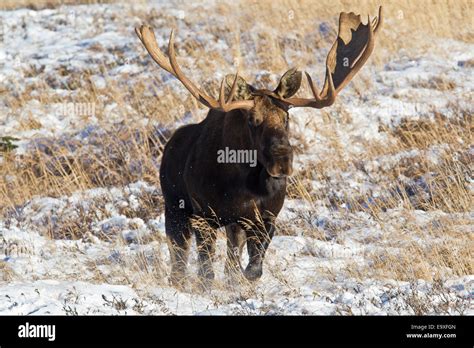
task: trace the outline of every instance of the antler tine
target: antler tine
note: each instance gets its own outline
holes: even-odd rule
[[[226,110],[226,107],[231,104],[230,103],[232,100],[236,90],[237,85],[238,73],[238,71],[236,74],[232,85],[231,90],[226,100],[225,95],[225,79],[226,81],[225,77],[221,82],[219,93],[219,99],[218,99],[220,106],[223,110]]]
[[[214,99],[208,96],[197,88],[184,74],[181,69],[177,61],[176,56],[174,45],[174,32],[172,29],[170,36],[168,48],[169,59],[172,68],[175,73],[175,75],[178,79],[191,93],[194,97],[207,106],[211,108],[218,108],[219,106]]]
[[[306,71],[305,73],[313,95],[315,100],[308,105],[316,108],[320,108],[332,105],[336,98],[336,93],[333,81],[331,73],[330,75],[330,70],[328,65],[326,65],[326,77],[328,80],[328,89],[325,97],[322,98],[315,85],[310,75]]]
[[[157,44],[155,35],[154,34],[153,29],[147,26],[143,25],[139,28],[135,28],[135,32],[143,44],[150,55],[157,64],[165,70],[172,74],[176,76],[166,56],[162,53]]]
[[[253,101],[247,100],[232,102],[232,98],[236,91],[237,85],[238,73],[232,86],[231,92],[226,102],[223,90],[223,83],[221,86],[221,93],[218,101],[208,95],[201,90],[189,79],[185,75],[182,71],[177,61],[174,43],[174,30],[171,31],[168,47],[168,58],[163,54],[159,48],[152,28],[144,25],[139,28],[135,28],[135,31],[138,37],[143,44],[154,61],[162,68],[177,78],[199,102],[210,108],[225,111],[229,111],[235,109],[251,109],[254,105]]]
[[[233,98],[237,89],[238,71],[237,71],[229,94],[226,100],[225,95],[225,78],[222,80],[219,93],[219,105],[220,109],[226,112],[236,109],[250,109],[254,106],[254,102],[251,100],[232,101]]]
[[[143,40],[142,35],[138,27],[135,27],[134,29],[136,34],[139,38],[142,43],[143,43]]]
[[[327,57],[326,64],[326,73],[324,86],[322,90],[318,91],[309,74],[305,73],[314,98],[309,99],[303,98],[291,98],[283,100],[288,104],[297,107],[305,107],[322,108],[333,104],[337,95],[351,80],[367,61],[373,50],[375,42],[374,38],[376,33],[380,30],[383,19],[382,14],[382,6],[380,6],[378,16],[372,20],[369,14],[367,24],[362,24],[359,16],[352,13],[340,13],[338,36]],[[350,65],[346,66],[346,60],[350,61]]]
[[[221,82],[219,93],[219,103],[221,107],[225,107],[226,103],[225,98],[225,77]]]
[[[306,77],[309,85],[311,89],[313,95],[316,101],[321,101],[320,94],[320,92],[318,92],[317,88],[314,83],[309,73],[305,72]]]
[[[231,87],[231,89],[228,96],[226,103],[231,103],[234,96],[237,89],[238,73],[238,69],[237,69],[233,83]]]
[[[377,21],[377,23],[373,30],[375,34],[377,33],[381,26],[383,22],[382,7],[383,6],[379,6],[378,17],[376,17]]]

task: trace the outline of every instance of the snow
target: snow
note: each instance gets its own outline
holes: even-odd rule
[[[436,164],[446,147],[441,144],[423,150],[414,150],[375,157],[365,162],[362,170],[351,168],[342,172],[335,169],[326,183],[315,175],[309,182],[310,190],[326,197],[310,201],[288,197],[278,219],[282,232],[274,237],[265,260],[263,277],[259,282],[226,288],[223,269],[225,245],[223,234],[219,235],[216,265],[217,286],[212,290],[176,289],[168,285],[169,258],[162,211],[157,207],[155,215],[146,217],[128,217],[123,211],[139,212],[145,194],[160,194],[160,188],[144,181],[137,181],[124,187],[99,187],[59,197],[36,197],[12,210],[0,220],[0,315],[85,314],[151,314],[155,315],[196,314],[258,315],[262,314],[375,315],[415,314],[410,298],[426,298],[431,305],[426,314],[438,313],[446,296],[451,303],[461,302],[460,306],[448,307],[445,314],[455,314],[458,309],[466,307],[464,314],[474,314],[472,305],[474,275],[460,276],[452,275],[440,293],[434,283],[419,279],[415,283],[379,277],[358,277],[347,268],[370,266],[368,254],[380,252],[404,255],[404,240],[397,245],[386,242],[391,231],[379,221],[393,221],[402,225],[407,218],[402,206],[387,209],[376,219],[366,211],[350,212],[350,202],[344,199],[352,194],[369,195],[366,206],[386,197],[388,189],[373,180],[405,159],[422,155]],[[367,66],[363,74],[376,76],[364,98],[358,96],[352,84],[339,97],[341,102],[327,112],[329,123],[315,110],[291,110],[292,142],[298,144],[301,138],[306,142],[295,159],[295,169],[302,170],[313,163],[329,160],[336,150],[327,144],[327,133],[335,134],[345,159],[363,155],[368,142],[378,142],[390,147],[387,135],[379,130],[380,125],[395,127],[405,118],[413,119],[429,117],[432,107],[453,117],[450,103],[459,103],[472,115],[474,78],[472,68],[459,63],[473,58],[474,45],[453,40],[439,40],[441,50],[450,54],[412,56],[400,54],[382,67]],[[127,15],[132,5],[103,4],[83,6],[66,6],[38,11],[23,9],[0,12],[5,39],[0,50],[0,81],[7,90],[19,92],[41,79],[50,79],[58,96],[75,94],[64,87],[65,78],[56,72],[63,66],[75,73],[92,70],[91,81],[97,90],[107,89],[110,82],[141,81],[162,74],[161,80],[167,88],[181,90],[169,76],[139,59],[138,43],[132,28],[141,23],[139,16]],[[32,99],[14,113],[0,100],[0,133],[19,138],[15,154],[19,156],[33,149],[51,146],[51,137],[56,137],[66,144],[71,153],[77,155],[75,142],[97,146],[97,140],[124,119],[118,103],[109,103],[103,106],[107,119],[99,122],[95,115],[62,114],[55,111],[55,105],[41,103],[39,99]],[[415,210],[411,217],[418,226],[436,225],[439,219],[472,219],[472,214],[449,214],[439,211]],[[182,21],[177,21],[181,41],[193,35],[197,40],[208,43],[210,39],[202,26],[193,31]],[[164,1],[152,4],[174,18],[184,18],[184,12]],[[432,82],[437,75],[456,83],[452,89],[440,91],[433,87]],[[100,73],[100,66],[117,62],[117,51],[123,63],[109,70],[107,78]],[[228,51],[227,41],[211,41],[212,51]],[[191,280],[196,277],[196,253],[194,245],[189,270]],[[75,221],[79,236],[69,237],[65,226]],[[165,45],[166,28],[156,30],[159,46]],[[30,62],[37,69],[45,69],[36,77],[27,77]],[[188,112],[175,126],[197,121]],[[297,61],[298,54],[286,48],[287,62]],[[249,35],[257,35],[258,26],[255,33],[242,35],[243,45],[253,45]],[[474,233],[471,226],[459,226],[459,233]],[[268,73],[276,83],[276,74],[260,70],[257,80]],[[329,35],[328,23],[321,23],[318,30]],[[39,125],[33,129],[25,129],[23,123],[33,121]],[[422,191],[426,184],[422,179],[414,183]],[[350,114],[352,122],[346,122],[341,115]],[[205,2],[195,6],[214,6],[212,2]],[[152,121],[145,117],[138,122],[147,124]],[[249,53],[247,59],[252,62],[255,53]],[[224,76],[228,71],[220,70],[215,74]],[[325,204],[331,197],[337,203]],[[190,66],[189,62],[183,57],[183,65]]]
[[[14,281],[5,281],[0,287],[0,314],[186,314],[236,314],[240,315],[269,314],[322,314],[331,315],[344,313],[361,314],[412,314],[409,308],[397,312],[396,308],[404,308],[403,294],[409,294],[411,290],[409,282],[368,279],[363,281],[338,275],[349,263],[366,263],[364,255],[378,247],[376,239],[382,236],[376,225],[349,228],[344,244],[328,237],[322,241],[309,236],[275,236],[271,244],[265,262],[263,278],[249,290],[243,285],[224,291],[218,288],[205,293],[175,290],[163,281],[161,265],[169,265],[169,256],[165,240],[163,215],[146,222],[138,218],[128,218],[115,212],[114,207],[129,204],[124,191],[114,188],[87,190],[68,197],[34,199],[14,218],[8,220],[9,227],[0,221],[0,237],[3,247],[0,251],[4,264],[14,275]],[[77,212],[76,206],[80,205],[85,209],[94,205],[94,201],[107,195],[115,203],[104,207],[112,217],[96,221],[87,233],[77,240],[53,239],[47,235],[50,229],[44,221],[60,224],[62,219]],[[454,298],[472,296],[473,276],[450,280],[449,294]],[[219,282],[224,282],[222,263],[225,253],[225,242],[221,236],[218,242],[218,252],[216,268]],[[288,200],[280,218],[284,221],[290,218],[292,211],[307,208],[297,200]],[[324,218],[334,224],[330,214],[325,215],[323,211],[313,223],[319,228],[326,229]],[[142,182],[133,184],[131,191],[137,196],[141,190],[157,189]],[[160,278],[155,285],[148,280],[142,283],[140,272]],[[193,248],[190,273],[195,273],[197,255]],[[427,223],[432,219],[420,210],[418,218]],[[101,277],[115,280],[119,285],[102,282]],[[435,294],[428,301],[442,301]],[[429,296],[422,290],[417,290],[424,296]],[[364,242],[370,236],[372,243]],[[333,280],[327,273],[336,275]],[[420,287],[427,286],[420,280]]]

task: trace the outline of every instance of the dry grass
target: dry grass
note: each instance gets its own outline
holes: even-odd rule
[[[312,206],[320,202],[330,209],[334,207],[346,222],[325,226],[324,232],[313,227],[310,221],[315,217],[310,214],[303,216],[298,227],[303,229],[307,235],[323,240],[332,239],[338,241],[346,230],[359,224],[356,217],[358,212],[367,213],[372,217],[383,234],[382,241],[366,239],[370,243],[376,242],[380,247],[364,255],[369,267],[348,266],[347,271],[358,279],[370,277],[408,281],[419,279],[433,280],[453,275],[460,276],[472,274],[474,270],[474,239],[471,232],[472,220],[469,215],[472,210],[472,193],[469,185],[472,178],[472,155],[469,150],[472,143],[472,116],[459,109],[457,118],[447,118],[435,113],[433,120],[404,120],[396,127],[386,130],[391,146],[381,146],[377,143],[367,144],[365,157],[348,160],[336,150],[331,160],[309,164],[309,168],[318,168],[314,170],[301,171],[293,178],[288,188],[288,197],[305,199]],[[360,168],[368,177],[371,182],[387,189],[384,195],[373,198],[371,194],[355,192],[343,185],[344,197],[333,196],[334,184],[344,182],[344,174]],[[415,149],[420,154],[412,157],[402,157],[388,168],[366,169],[367,163],[382,156],[401,153]],[[417,210],[443,214],[438,218],[432,217],[428,223],[417,221]],[[440,145],[444,145],[437,161],[433,162],[427,155],[427,150]],[[312,190],[309,179],[314,179],[314,175],[324,188],[317,191]],[[333,137],[331,130],[326,136]]]
[[[98,133],[87,145],[71,140],[64,140],[59,143],[51,139],[40,141],[32,145],[31,151],[18,157],[11,153],[5,154],[3,164],[0,168],[0,176],[5,179],[0,182],[0,194],[2,198],[0,209],[12,208],[38,195],[56,197],[95,187],[120,186],[139,180],[144,180],[156,184],[158,179],[156,165],[152,160],[160,156],[165,139],[165,135],[158,133],[154,127],[142,128],[133,128],[124,126],[103,133]]]

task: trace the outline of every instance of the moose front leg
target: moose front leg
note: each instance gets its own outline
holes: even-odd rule
[[[267,249],[274,234],[275,231],[274,218],[268,218],[264,220],[264,229],[256,227],[253,229],[247,231],[247,246],[249,257],[249,262],[244,272],[245,277],[249,280],[253,281],[259,279],[262,275],[263,260]]]
[[[242,277],[242,272],[241,261],[242,251],[246,241],[246,234],[240,225],[236,224],[232,224],[225,227],[227,239],[227,257],[225,265],[225,273],[229,278],[230,281],[238,280],[239,277]]]
[[[213,263],[215,251],[216,239],[217,234],[215,229],[209,227],[201,230],[197,228],[195,232],[198,251],[198,259],[199,267],[198,274],[203,284],[202,285],[206,287],[211,283],[214,278]]]
[[[165,225],[171,259],[171,270],[170,281],[172,285],[179,288],[184,287],[191,236],[191,231],[188,218],[184,213],[179,211],[177,212],[167,208],[165,210]]]

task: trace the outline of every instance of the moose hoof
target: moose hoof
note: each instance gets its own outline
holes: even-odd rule
[[[246,268],[244,272],[245,277],[249,280],[252,281],[258,280],[262,275],[263,271],[262,270],[262,265],[249,264]]]

